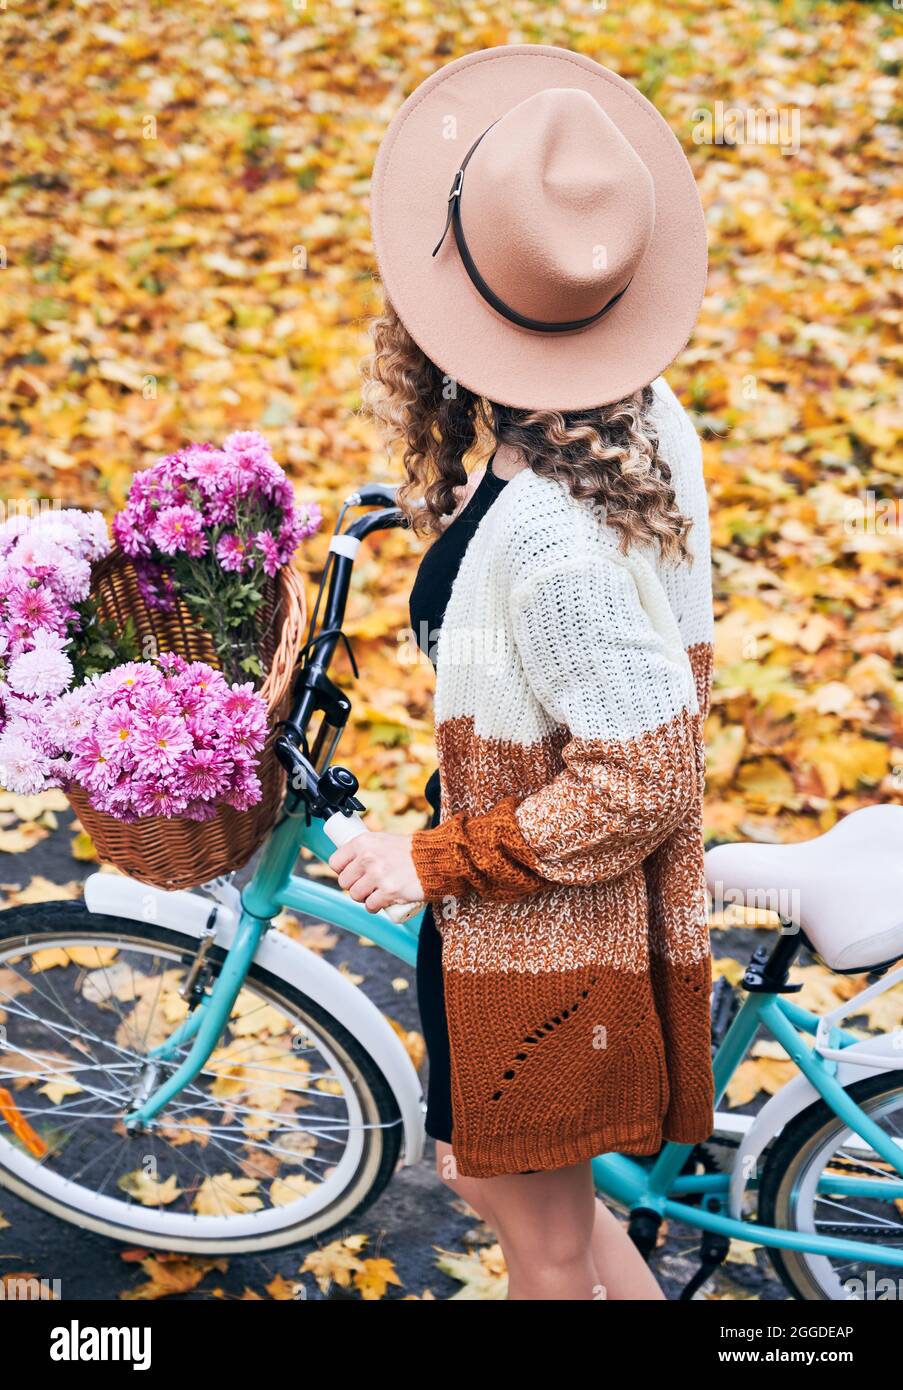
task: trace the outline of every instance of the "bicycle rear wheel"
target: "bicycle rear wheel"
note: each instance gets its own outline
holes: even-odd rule
[[[224,1253],[271,1249],[308,1239],[357,1214],[379,1195],[394,1171],[401,1143],[401,1120],[391,1090],[373,1060],[343,1025],[293,986],[254,966],[247,977],[223,1037],[203,1070],[140,1135],[127,1132],[122,1118],[147,1078],[147,1053],[177,1029],[188,1008],[179,992],[198,943],[168,928],[92,914],[80,902],[34,904],[0,914],[0,1182],[25,1199],[70,1222],[132,1244],[195,1253]],[[215,947],[207,958],[216,972],[226,955]]]
[[[795,1251],[769,1249],[768,1254],[782,1282],[796,1299],[807,1301],[832,1301],[898,1299],[903,1285],[903,1269],[880,1264],[880,1245],[903,1250],[903,1212],[899,1198],[878,1194],[877,1184],[896,1178],[892,1168],[854,1134],[825,1102],[820,1100],[799,1114],[784,1130],[770,1149],[760,1188],[759,1219],[762,1224],[789,1230],[838,1236],[876,1246],[876,1259],[857,1262]],[[903,1144],[903,1071],[894,1071],[867,1078],[848,1087],[849,1094],[876,1123]],[[831,1177],[856,1179],[876,1185],[875,1195],[830,1189]]]

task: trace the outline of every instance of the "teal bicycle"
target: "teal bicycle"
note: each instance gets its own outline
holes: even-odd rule
[[[412,966],[421,917],[402,922],[370,913],[328,883],[293,873],[300,853],[326,860],[334,847],[322,828],[330,816],[358,813],[357,779],[333,760],[351,702],[328,674],[335,653],[347,644],[342,627],[355,554],[367,535],[404,523],[391,487],[366,485],[348,499],[338,521],[297,677],[294,705],[276,746],[289,777],[285,808],[244,888],[220,879],[195,892],[165,892],[117,875],[96,873],[85,882],[85,901],[26,905],[0,914],[0,1182],[24,1199],[72,1223],[130,1244],[195,1253],[259,1252],[301,1242],[349,1222],[381,1193],[398,1165],[417,1163],[424,1148],[422,1085],[398,1033],[359,989],[312,947],[272,926],[282,910],[365,937]],[[720,982],[713,995],[714,1066],[719,1100],[761,1028],[774,1037],[800,1071],[755,1117],[718,1112],[711,1142],[694,1148],[669,1143],[648,1159],[602,1154],[593,1162],[597,1190],[627,1209],[633,1240],[649,1256],[662,1220],[679,1221],[701,1230],[700,1268],[683,1294],[688,1298],[726,1256],[732,1237],[763,1244],[792,1295],[805,1300],[897,1297],[903,1277],[903,1032],[863,1038],[841,1024],[903,977],[892,963],[903,954],[902,806],[857,811],[827,835],[801,846],[722,846],[708,854],[712,891],[796,895],[803,907],[782,911],[783,928],[770,951],[756,950],[745,973],[743,1003]],[[872,972],[865,991],[825,1017],[796,1005],[787,970],[804,944],[836,969]],[[343,528],[348,508],[364,508],[364,514]]]

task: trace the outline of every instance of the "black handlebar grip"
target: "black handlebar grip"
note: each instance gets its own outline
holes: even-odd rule
[[[389,483],[365,483],[355,489],[353,497],[357,499],[357,504],[390,507],[395,506],[397,485]]]

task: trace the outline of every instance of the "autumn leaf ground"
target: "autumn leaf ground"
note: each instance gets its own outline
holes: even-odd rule
[[[709,286],[696,334],[669,376],[702,430],[712,510],[718,649],[713,707],[708,825],[712,833],[795,839],[829,827],[838,815],[873,799],[899,799],[903,785],[900,676],[903,616],[899,584],[901,525],[879,526],[880,505],[900,493],[900,156],[898,75],[903,54],[900,13],[890,6],[815,0],[680,0],[622,6],[516,0],[502,7],[367,0],[358,5],[285,4],[282,0],[171,5],[139,0],[126,12],[103,2],[77,11],[31,3],[7,7],[0,34],[8,80],[0,97],[0,226],[2,230],[0,485],[4,498],[47,497],[111,509],[121,504],[133,470],[189,440],[219,439],[231,428],[262,428],[303,496],[334,517],[338,501],[360,480],[392,474],[372,429],[357,412],[366,318],[377,308],[367,186],[380,132],[401,99],[435,66],[464,51],[517,41],[565,44],[611,65],[655,100],[688,152],[705,205],[710,241]],[[369,544],[358,564],[350,616],[367,681],[344,752],[392,818],[422,807],[419,790],[432,762],[429,671],[398,660],[419,544],[397,533]],[[704,118],[751,110],[774,114],[776,135],[763,141],[732,129],[710,140]],[[301,556],[312,573],[325,553],[325,535]]]

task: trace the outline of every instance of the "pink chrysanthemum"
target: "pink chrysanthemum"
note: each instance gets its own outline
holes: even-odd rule
[[[154,607],[171,607],[173,592],[163,581],[164,574],[171,585],[175,576],[185,592],[192,593],[190,572],[184,569],[185,560],[203,562],[208,582],[213,559],[225,575],[251,573],[271,577],[290,559],[299,542],[318,528],[321,518],[315,503],[296,508],[291,484],[273,458],[268,441],[256,431],[238,431],[228,436],[220,450],[208,444],[192,445],[163,459],[133,479],[126,507],[114,520],[114,534],[121,547],[134,558],[145,562],[139,580],[145,600]]]
[[[180,778],[183,789],[191,799],[214,799],[227,787],[229,775],[232,770],[232,763],[221,750],[213,748],[200,748],[185,756],[180,768]]]
[[[95,733],[92,729],[77,743],[71,763],[73,776],[91,791],[100,791],[110,786],[118,777],[118,767],[105,754]]]
[[[49,753],[62,746],[72,759],[54,774],[85,786],[95,808],[126,822],[145,816],[187,816],[194,820],[208,819],[222,803],[245,809],[260,799],[261,789],[254,767],[267,735],[267,705],[250,684],[229,686],[220,673],[204,662],[191,662],[168,652],[158,662],[126,664],[89,682],[55,702],[47,721]],[[11,691],[3,696],[4,706],[22,699]]]
[[[283,560],[278,541],[270,532],[262,530],[257,532],[254,538],[254,543],[262,559],[264,573],[269,577],[274,577],[281,567]]]
[[[148,775],[173,771],[183,754],[191,748],[192,740],[183,720],[168,716],[151,720],[146,726],[138,725],[134,732],[134,757]]]
[[[63,694],[49,706],[44,719],[48,732],[56,746],[67,752],[71,752],[80,739],[92,728],[95,716],[89,705],[89,691],[83,687]]]
[[[115,540],[123,552],[132,557],[150,556],[151,552],[150,532],[140,525],[136,515],[119,511],[113,519],[112,528]]]
[[[98,744],[107,758],[121,765],[126,762],[131,762],[133,755],[136,720],[126,701],[121,701],[112,709],[101,715],[96,726]]]
[[[99,677],[97,681],[97,689],[114,700],[121,698],[129,698],[142,691],[156,688],[157,683],[155,670],[146,663],[138,662],[124,663]]]
[[[159,511],[151,531],[151,540],[164,555],[173,555],[183,552],[196,556],[204,553],[207,548],[207,542],[203,534],[204,518],[196,508],[188,505],[169,506]]]
[[[261,784],[255,772],[249,767],[242,767],[231,791],[226,794],[224,798],[234,809],[241,811],[245,810],[259,801],[262,794]]]
[[[136,789],[135,800],[135,808],[139,816],[158,816],[168,818],[179,816],[187,805],[188,799],[181,791],[165,781],[149,780],[140,783]]]
[[[314,534],[321,527],[323,519],[321,508],[314,501],[300,505],[297,509],[297,522],[299,529],[299,542],[307,539]]]
[[[227,572],[241,572],[247,568],[249,559],[249,546],[236,533],[228,533],[219,540],[216,549],[216,555],[223,570]]]
[[[39,628],[52,628],[56,626],[60,609],[59,602],[50,588],[36,581],[27,585],[17,586],[8,593],[7,598],[9,619],[32,630]]]

